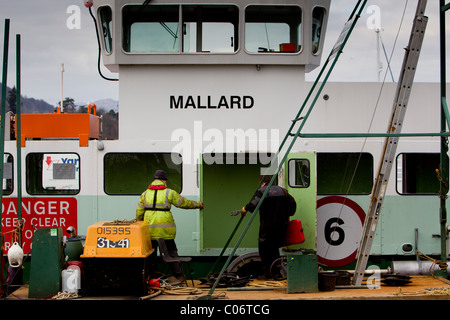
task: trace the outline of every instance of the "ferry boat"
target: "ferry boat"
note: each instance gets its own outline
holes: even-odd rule
[[[305,74],[320,67],[324,62],[324,45],[331,0],[216,1],[138,0],[84,0],[95,21],[103,66],[118,76],[120,102],[119,135],[118,140],[101,140],[101,120],[92,105],[88,114],[68,114],[59,109],[54,114],[22,115],[21,136],[6,137],[4,159],[2,230],[5,234],[15,228],[17,221],[19,184],[23,186],[22,208],[24,221],[22,239],[24,254],[29,253],[34,229],[75,227],[80,238],[87,233],[88,227],[100,221],[134,220],[139,197],[149,184],[156,169],[165,170],[169,176],[168,185],[188,199],[202,201],[205,208],[192,210],[172,209],[177,226],[176,242],[181,256],[191,256],[194,262],[215,261],[240,218],[229,215],[250,201],[262,174],[277,173],[277,184],[284,186],[296,199],[298,207],[294,218],[302,220],[306,241],[296,248],[316,251],[320,266],[347,269],[354,267],[379,162],[382,157],[384,137],[321,137],[316,133],[385,133],[397,84],[373,83],[326,83],[300,136],[283,159],[279,147],[313,85],[305,81]],[[416,259],[418,251],[429,256],[441,255],[439,176],[441,137],[424,135],[401,137],[383,204],[382,213],[370,253],[374,263]],[[402,132],[440,133],[440,84],[414,83]],[[258,222],[255,218],[239,243],[236,235],[225,252],[253,258],[257,248]],[[21,145],[21,161],[23,172],[19,183],[17,170],[16,139]],[[14,240],[5,238],[5,254]],[[281,170],[273,171],[273,163],[281,164]],[[237,231],[243,232],[244,222]]]

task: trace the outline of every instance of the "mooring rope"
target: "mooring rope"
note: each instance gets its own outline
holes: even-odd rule
[[[202,289],[189,287],[181,286],[173,286],[166,282],[167,281],[162,281],[160,287],[154,287],[150,286],[149,289],[151,293],[149,295],[145,296],[139,298],[139,300],[145,300],[153,298],[161,294],[174,295],[197,295],[203,293]]]
[[[77,293],[73,292],[69,292],[63,291],[64,292],[59,292],[59,293],[53,296],[52,297],[51,299],[55,300],[72,299],[77,298],[79,297]]]
[[[430,274],[435,278],[436,278],[434,268],[437,264],[441,269],[442,270],[446,270],[448,266],[447,263],[440,260],[434,259],[419,251],[417,251],[417,254],[419,257],[432,262],[432,264],[429,269]]]
[[[286,281],[266,281],[264,282],[252,282],[247,285],[247,286],[252,287],[286,287]]]

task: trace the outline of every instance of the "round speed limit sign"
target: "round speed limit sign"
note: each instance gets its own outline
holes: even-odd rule
[[[317,200],[317,246],[318,262],[322,265],[330,267],[341,267],[355,261],[358,248],[363,228],[365,216],[364,210],[355,202],[347,198],[339,196],[330,196]]]

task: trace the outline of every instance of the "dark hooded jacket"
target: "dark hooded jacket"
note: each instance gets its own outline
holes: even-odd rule
[[[286,231],[290,216],[294,215],[296,211],[296,200],[290,195],[286,189],[276,185],[272,185],[269,190],[260,207],[259,206],[260,221],[259,238],[277,243],[281,247],[285,237]],[[267,187],[268,186],[264,186],[256,191],[251,201],[245,206],[245,210],[248,211],[253,212],[262,198]]]

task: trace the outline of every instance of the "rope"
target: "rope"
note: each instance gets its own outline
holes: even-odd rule
[[[286,281],[267,281],[263,282],[259,282],[257,283],[253,282],[248,284],[249,287],[286,287]]]
[[[60,292],[51,298],[51,299],[55,300],[59,300],[70,299],[77,298],[79,297],[77,293],[73,292],[69,292],[63,291],[64,292]]]
[[[450,295],[450,288],[448,287],[444,287],[440,288],[426,288],[422,290],[418,291],[410,292],[404,292],[401,287],[396,294],[397,295],[444,295]]]
[[[221,293],[209,295],[199,296],[193,297],[189,299],[202,300],[215,300],[224,299],[228,299],[228,297],[225,292],[221,292]]]
[[[161,288],[154,288],[158,290],[152,290],[151,288],[152,292],[150,295],[144,296],[139,298],[139,300],[145,300],[153,298],[157,296],[163,292],[164,291],[159,289]]]
[[[24,222],[19,220],[18,222],[17,220],[17,224],[12,230],[5,232],[1,233],[4,235],[12,233],[11,234],[11,243],[18,242],[19,239],[19,235],[23,229]]]
[[[161,280],[161,287],[150,287],[148,288],[152,291],[149,295],[145,296],[139,298],[139,300],[145,300],[153,298],[159,295],[159,294],[176,295],[195,295],[203,293],[202,289],[180,286],[173,286],[168,283],[168,282]]]
[[[446,270],[448,266],[447,263],[436,259],[434,259],[419,251],[417,251],[417,254],[419,257],[432,262],[432,264],[429,269],[430,274],[434,277],[432,278],[436,278],[434,268],[437,264],[441,270]]]
[[[129,225],[134,223],[135,221],[136,223],[136,219],[131,220],[127,220],[125,219],[123,220],[116,220],[105,223],[104,225]]]
[[[185,287],[174,287],[169,289],[163,290],[163,294],[174,295],[188,295],[201,294],[203,291],[201,289]]]
[[[199,295],[203,293],[203,289],[181,286],[174,286],[170,284],[165,280],[161,280],[161,287],[148,287],[152,291],[151,294],[139,298],[139,300],[145,300],[153,298],[161,294],[172,295],[186,295],[193,296],[187,299],[199,299]],[[214,295],[202,296],[204,297],[208,297],[208,299],[228,299],[225,292]]]
[[[424,289],[424,291],[426,294],[437,295],[450,295],[450,288],[448,287],[443,287],[441,288],[428,288]]]

